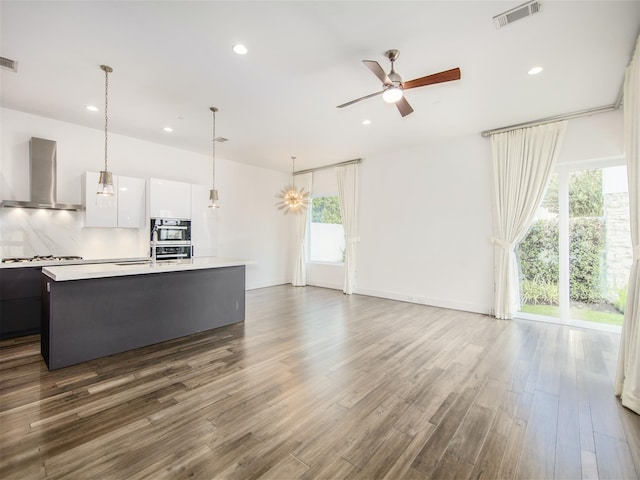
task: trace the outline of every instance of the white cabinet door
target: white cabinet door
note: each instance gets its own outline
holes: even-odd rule
[[[140,178],[118,176],[118,183],[117,222],[117,226],[123,228],[144,228],[146,221],[146,209],[145,180]]]
[[[113,176],[114,188],[114,194],[109,207],[98,207],[97,202],[97,197],[99,174],[98,172],[86,172],[83,193],[85,208],[85,227],[117,227],[118,209],[117,210],[118,190],[118,180],[116,176]]]
[[[149,183],[150,193],[150,218],[157,218],[189,219],[191,214],[191,184],[187,183],[168,180],[151,178]]]
[[[191,186],[191,233],[194,257],[201,257],[216,256],[217,246],[217,220],[211,208],[208,208],[209,202],[209,186],[195,184]]]

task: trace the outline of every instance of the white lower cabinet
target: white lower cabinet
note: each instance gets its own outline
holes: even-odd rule
[[[217,250],[217,223],[214,210],[208,207],[210,186],[192,184],[191,189],[191,235],[194,257],[203,257],[216,256]]]
[[[153,178],[149,180],[149,217],[155,218],[189,219],[191,215],[191,183]]]
[[[97,196],[99,172],[86,172],[84,180],[83,193],[85,209],[85,227],[119,228],[144,228],[146,223],[146,204],[145,187],[146,183],[144,179],[113,175],[114,189],[114,195],[111,199],[109,206],[98,206]]]

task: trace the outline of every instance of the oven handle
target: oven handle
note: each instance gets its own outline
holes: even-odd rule
[[[167,246],[184,247],[188,247],[192,245],[187,241],[185,241],[179,240],[181,241],[164,240],[166,241],[159,241],[157,242],[157,246]]]

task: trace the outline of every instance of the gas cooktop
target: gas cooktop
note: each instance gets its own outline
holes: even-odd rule
[[[6,258],[2,259],[2,263],[23,263],[28,262],[57,261],[82,260],[82,257],[78,256],[62,256],[46,255],[42,256],[40,255],[36,255],[31,257],[22,257]]]

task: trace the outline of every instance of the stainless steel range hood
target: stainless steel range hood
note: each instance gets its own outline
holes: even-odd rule
[[[30,141],[30,177],[31,199],[27,201],[3,200],[0,206],[5,207],[15,207],[60,210],[72,210],[76,211],[85,209],[82,205],[57,203],[57,146],[55,141],[33,137]]]

